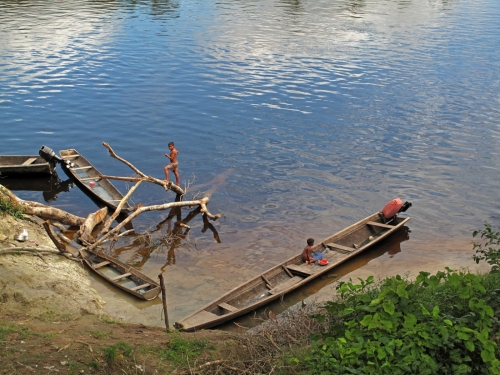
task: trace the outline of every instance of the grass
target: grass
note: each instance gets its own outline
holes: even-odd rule
[[[207,350],[214,350],[215,346],[206,340],[187,340],[179,336],[177,336],[172,338],[168,346],[156,347],[155,351],[160,358],[173,362],[176,366],[186,363],[187,359],[196,358],[198,357]]]
[[[108,366],[112,366],[120,355],[128,357],[131,357],[134,349],[133,346],[125,342],[120,341],[114,345],[109,346],[104,349],[104,358]]]
[[[22,206],[12,202],[10,198],[5,194],[4,189],[0,188],[0,213],[7,215],[7,214],[14,217],[21,219],[25,210],[26,209]]]
[[[23,328],[13,326],[11,325],[0,325],[0,340],[5,340],[6,336],[11,334],[16,333],[19,335],[19,339],[24,339],[33,333],[27,328],[21,327]]]
[[[101,320],[105,323],[110,324],[123,325],[123,322],[117,321],[109,317],[103,317]]]
[[[90,332],[93,336],[100,339],[104,339],[108,337],[109,336],[111,336],[112,332],[103,332],[95,330]]]

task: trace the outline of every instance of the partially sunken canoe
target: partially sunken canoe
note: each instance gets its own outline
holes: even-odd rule
[[[229,321],[263,306],[298,288],[369,248],[392,234],[403,226],[410,218],[400,218],[396,216],[388,223],[384,223],[380,213],[376,213],[317,243],[312,250],[316,252],[321,251],[328,263],[325,267],[317,264],[305,265],[300,253],[293,257],[235,288],[229,292],[183,319],[175,323],[176,327],[180,328],[185,331],[191,331],[213,327]]]
[[[100,177],[101,174],[90,162],[74,149],[60,150],[60,156],[65,160],[73,164],[61,163],[61,167],[66,174],[73,179],[78,186],[88,195],[114,210],[115,210],[123,197],[122,193],[108,180]],[[121,212],[129,212],[134,209],[126,202],[122,207]]]
[[[51,164],[39,156],[33,155],[24,156],[18,155],[7,155],[3,156],[0,156],[0,175],[5,176],[19,176],[42,175],[49,175],[55,172],[55,164]]]
[[[161,290],[160,285],[131,266],[124,263],[115,258],[102,253],[98,253],[85,250],[80,250],[83,260],[92,270],[117,287],[138,298],[146,300],[150,300],[157,297]]]

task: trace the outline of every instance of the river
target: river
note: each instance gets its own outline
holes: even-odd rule
[[[134,222],[137,234],[158,229],[152,248],[139,240],[107,251],[155,278],[162,271],[166,279],[170,321],[178,319],[253,276],[303,249],[306,237],[323,238],[379,210],[395,196],[413,203],[408,235],[402,234],[335,272],[343,278],[405,274],[465,267],[478,270],[472,259],[471,233],[487,222],[500,225],[498,195],[500,160],[498,153],[500,113],[500,22],[500,3],[492,0],[452,1],[271,0],[237,1],[166,0],[162,1],[0,1],[0,153],[5,154],[36,154],[43,144],[56,150],[75,148],[104,173],[131,177],[134,172],[107,154],[103,141],[146,174],[162,178],[168,142],[174,141],[179,153],[181,185],[188,188],[187,198],[210,193],[209,211],[223,215],[208,231],[199,215],[192,220],[189,234],[170,223],[179,241],[160,242],[168,231],[167,212],[146,213]],[[127,321],[162,325],[160,303],[136,301],[94,278],[94,285],[108,302],[107,310]],[[39,191],[17,191],[22,198],[40,201],[85,217],[97,207],[76,186],[48,199]],[[290,305],[303,298],[328,299],[333,292],[335,277],[327,277],[284,301]],[[152,205],[174,200],[174,194],[144,183],[133,197],[134,204]],[[60,180],[68,179],[59,168]],[[123,192],[128,186],[116,184]]]

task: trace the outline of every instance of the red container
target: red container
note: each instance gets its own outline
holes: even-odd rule
[[[398,213],[401,208],[403,204],[402,200],[399,198],[397,198],[392,200],[382,209],[382,213],[385,219],[389,219],[391,218]]]

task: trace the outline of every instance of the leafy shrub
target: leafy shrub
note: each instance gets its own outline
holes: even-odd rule
[[[485,243],[473,241],[473,249],[477,252],[473,256],[473,258],[478,264],[482,259],[492,266],[492,272],[498,272],[500,269],[500,232],[494,231],[490,223],[485,222],[484,224],[485,228],[482,230],[477,230],[473,232],[473,237],[475,238],[479,236]]]
[[[497,345],[492,339],[492,326],[498,326],[492,307],[487,304],[484,298],[486,290],[484,277],[464,272],[456,272],[447,268],[445,272],[439,272],[434,276],[422,271],[414,281],[407,281],[399,275],[385,280],[375,288],[372,276],[359,284],[340,283],[339,288],[341,299],[326,303],[325,308],[327,313],[336,317],[328,333],[316,338],[311,355],[305,358],[309,369],[316,374],[500,374],[500,362],[496,357]],[[326,317],[317,315],[320,320]]]

